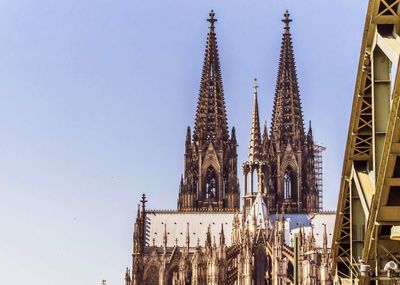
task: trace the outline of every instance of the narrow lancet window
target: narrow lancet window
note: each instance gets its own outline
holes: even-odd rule
[[[287,170],[284,175],[284,199],[287,200],[291,199],[292,186],[291,175],[290,177],[290,172]]]
[[[206,198],[209,199],[214,199],[216,196],[216,188],[217,186],[216,173],[214,169],[215,168],[210,167],[207,169],[206,178]]]

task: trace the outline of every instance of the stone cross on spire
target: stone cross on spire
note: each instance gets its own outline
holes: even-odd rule
[[[210,10],[212,11],[209,13],[210,18],[206,20],[209,22],[210,22],[211,27],[214,27],[214,23],[219,20],[216,19],[215,17],[214,19],[215,15],[214,10]]]
[[[144,193],[142,196],[141,202],[140,200],[142,208],[142,212],[145,212],[145,205],[148,201],[146,200],[146,196]]]
[[[282,19],[282,22],[286,23],[285,24],[285,29],[289,29],[290,28],[289,25],[291,21],[292,23],[292,19],[289,18],[290,14],[289,14],[288,10],[286,10],[284,15],[284,19]]]

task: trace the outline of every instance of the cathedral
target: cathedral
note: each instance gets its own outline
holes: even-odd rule
[[[261,129],[258,102],[258,85],[255,79],[253,89],[253,101],[248,158],[242,165],[242,180],[243,197],[242,204],[238,173],[236,128],[228,129],[228,118],[225,102],[215,26],[217,20],[212,10],[208,19],[209,25],[197,106],[193,128],[187,127],[184,152],[184,168],[179,185],[179,191],[176,210],[156,210],[146,208],[147,199],[144,193],[138,207],[133,237],[132,267],[125,270],[125,285],[210,285],[235,284],[240,285],[333,284],[330,269],[331,259],[329,253],[335,217],[335,213],[322,210],[321,174],[319,170],[321,146],[315,144],[311,123],[305,131],[290,28],[291,19],[287,10],[282,21],[284,25],[270,129],[264,124]]]

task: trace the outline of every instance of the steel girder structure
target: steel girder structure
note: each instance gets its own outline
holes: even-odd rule
[[[356,283],[367,284],[374,282],[381,284],[392,284],[399,281],[399,272],[395,265],[400,263],[400,242],[396,233],[400,224],[400,114],[399,109],[400,93],[400,72],[398,68],[400,52],[400,19],[399,14],[400,0],[370,0],[368,7],[363,37],[345,153],[344,159],[331,255],[335,283]],[[384,265],[393,260],[391,269]]]

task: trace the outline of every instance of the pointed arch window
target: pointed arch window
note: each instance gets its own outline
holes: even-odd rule
[[[215,171],[213,167],[210,166],[207,170],[206,175],[206,180],[205,178],[206,186],[205,192],[207,200],[208,199],[214,199],[216,196],[217,180],[217,176]]]
[[[225,173],[223,179],[223,189],[222,187],[223,191],[222,193],[223,197],[221,198],[226,198],[226,194],[228,190],[229,185],[228,184],[228,177],[227,173]]]
[[[292,187],[292,181],[290,168],[285,171],[284,178],[284,198],[285,200],[289,200],[291,199]]]

